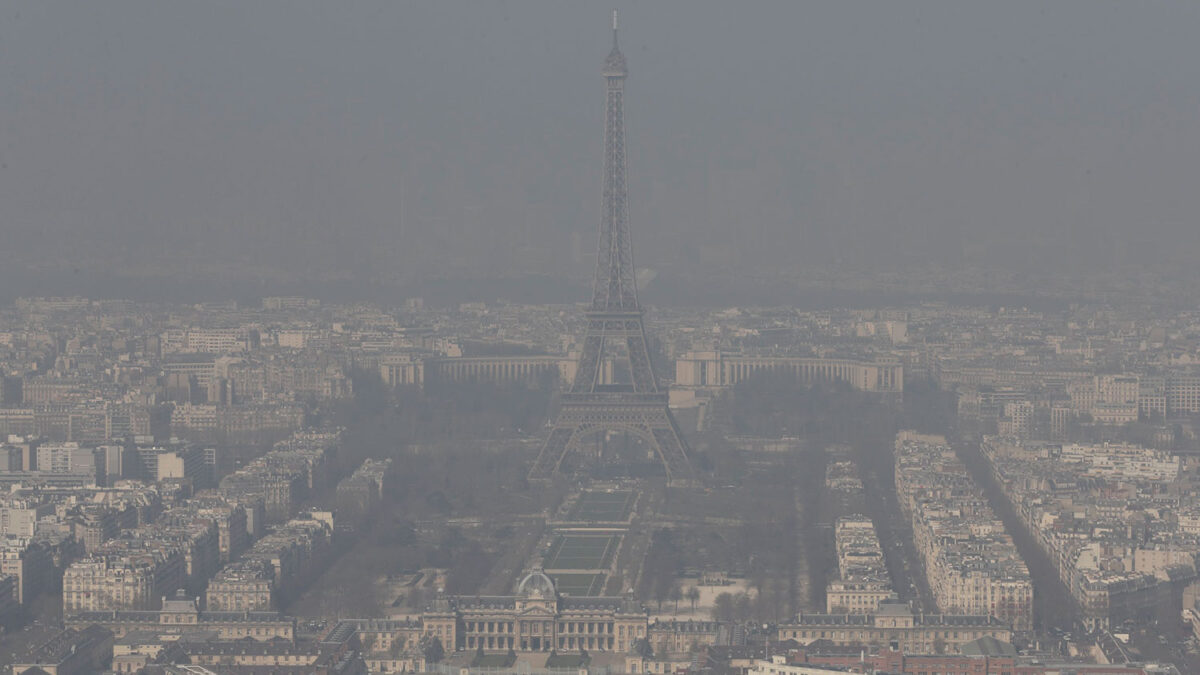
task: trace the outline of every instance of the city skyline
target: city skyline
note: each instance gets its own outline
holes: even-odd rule
[[[0,675],[238,675],[282,671],[298,675],[824,675],[828,674],[1175,675],[1200,671],[1200,277],[1191,264],[1200,242],[1188,179],[1200,165],[1192,33],[1200,6],[1065,2],[1053,5],[660,3],[630,6],[632,40],[591,6],[547,2],[329,5],[258,4],[0,8],[0,85],[16,83],[0,131],[0,546]],[[596,26],[611,23],[611,46],[602,62]]]

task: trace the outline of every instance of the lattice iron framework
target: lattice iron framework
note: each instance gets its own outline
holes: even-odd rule
[[[636,435],[659,455],[671,483],[694,479],[684,440],[669,410],[667,392],[659,388],[651,362],[644,329],[643,312],[638,301],[631,237],[628,218],[624,116],[624,83],[628,73],[625,58],[618,48],[616,16],[613,12],[613,46],[601,70],[606,82],[603,209],[591,305],[586,313],[587,328],[579,363],[570,391],[563,395],[559,412],[549,436],[531,470],[530,479],[547,479],[560,471],[565,457],[580,450],[582,439],[592,434],[616,431]],[[623,345],[628,362],[629,384],[614,384],[605,381],[607,345]]]

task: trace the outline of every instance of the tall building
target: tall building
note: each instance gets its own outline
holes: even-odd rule
[[[39,445],[36,452],[37,458],[36,464],[38,472],[58,474],[70,474],[87,477],[88,481],[95,485],[97,481],[103,482],[104,474],[104,464],[102,460],[98,463],[95,449],[83,447],[73,441],[64,443],[50,443]]]
[[[133,448],[132,452],[126,453],[130,459],[124,466],[124,477],[154,482],[169,478],[183,478],[192,479],[197,487],[206,487],[212,484],[214,479],[214,467],[210,463],[210,453],[204,448],[186,443],[172,442],[166,445],[139,445]]]
[[[563,395],[557,419],[529,475],[534,479],[546,479],[561,471],[568,456],[580,454],[582,442],[589,436],[612,431],[636,435],[662,461],[668,481],[692,479],[693,473],[682,436],[668,408],[668,392],[659,386],[651,364],[637,292],[630,228],[628,223],[624,114],[624,83],[628,73],[625,58],[618,47],[616,12],[613,16],[613,45],[602,70],[606,85],[603,213],[591,305],[586,313],[587,327],[579,363],[569,392]],[[628,382],[609,382],[603,376],[608,359],[616,357],[628,363]]]
[[[1170,373],[1166,379],[1165,386],[1165,405],[1168,415],[1176,416],[1188,413],[1200,412],[1200,374],[1186,373]]]

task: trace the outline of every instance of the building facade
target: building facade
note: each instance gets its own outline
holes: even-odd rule
[[[537,568],[523,578],[513,596],[457,597],[446,609],[462,631],[453,642],[442,641],[467,650],[534,652],[566,651],[627,652],[640,639],[647,638],[648,620],[646,610],[630,598],[559,596],[550,578]],[[424,619],[428,621],[432,617],[427,613]]]
[[[864,391],[899,393],[903,391],[903,365],[897,361],[885,359],[870,362],[845,359],[737,355],[713,351],[709,352],[688,352],[676,360],[675,386],[684,387],[726,387],[760,374],[777,374],[790,375],[805,384],[821,381],[839,381]]]
[[[900,652],[919,653],[957,652],[962,645],[987,636],[1007,643],[1012,639],[1012,628],[994,617],[986,615],[932,615],[916,614],[905,604],[898,602],[884,602],[876,613],[868,615],[800,614],[794,623],[781,624],[776,631],[778,640],[794,640],[802,644],[808,644],[818,640],[827,640],[836,645],[859,645],[872,648],[889,648]]]

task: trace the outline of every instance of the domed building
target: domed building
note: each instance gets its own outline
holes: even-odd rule
[[[541,568],[534,568],[517,584],[516,595],[535,600],[557,597],[553,581],[547,576]]]
[[[647,635],[648,613],[639,603],[629,597],[575,597],[559,594],[552,579],[539,568],[533,568],[516,585],[514,594],[506,596],[460,596],[449,599],[460,632],[455,647],[467,650],[534,652],[571,652],[580,650],[623,653],[629,651],[636,641]]]

